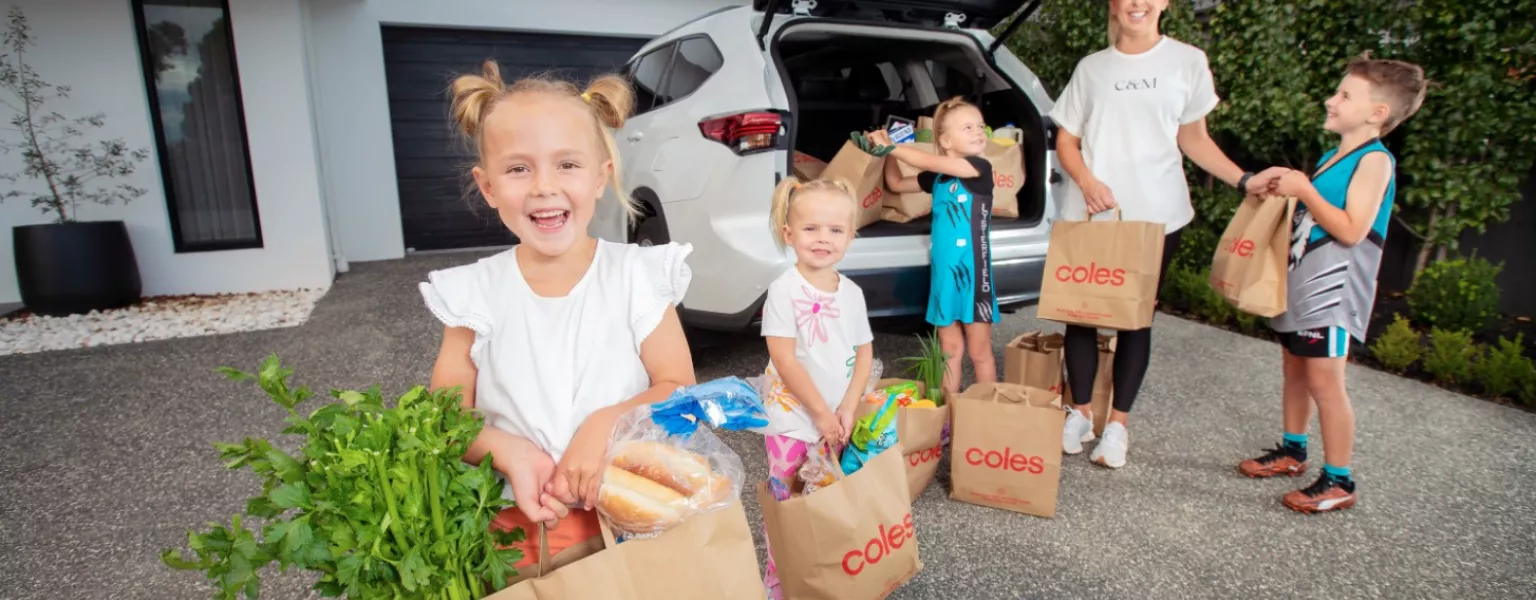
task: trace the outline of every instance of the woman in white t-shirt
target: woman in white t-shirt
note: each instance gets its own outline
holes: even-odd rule
[[[496,515],[493,529],[524,529],[522,568],[539,557],[537,524],[548,525],[549,556],[576,545],[589,546],[601,533],[594,510],[609,438],[619,416],[632,408],[665,400],[674,390],[696,382],[689,349],[675,310],[691,278],[684,259],[690,248],[673,244],[648,248],[593,239],[587,231],[597,203],[618,171],[612,130],[621,126],[633,103],[628,83],[615,76],[600,77],[584,91],[566,82],[535,78],[505,85],[493,60],[485,63],[483,75],[462,75],[453,84],[453,115],[479,155],[472,173],[483,198],[520,242],[515,247],[473,263],[432,272],[419,287],[428,308],[445,326],[431,381],[432,389],[460,387],[464,403],[485,415],[485,425],[464,458],[474,464],[490,457],[516,505]]]
[[[1164,273],[1177,249],[1180,230],[1195,217],[1183,168],[1184,155],[1223,182],[1255,192],[1262,190],[1268,182],[1243,171],[1219,149],[1207,132],[1205,117],[1219,102],[1204,51],[1161,34],[1158,25],[1169,0],[1109,0],[1111,46],[1081,59],[1050,115],[1058,126],[1057,158],[1076,184],[1061,202],[1061,220],[1085,220],[1118,207],[1124,220],[1162,222],[1167,232],[1162,259]],[[1091,458],[1095,463],[1114,468],[1124,466],[1128,443],[1125,424],[1145,375],[1150,359],[1151,329],[1119,332],[1113,372],[1113,411]],[[1097,330],[1087,327],[1067,326],[1064,352],[1070,389],[1076,405],[1064,425],[1063,448],[1067,454],[1080,454],[1083,443],[1094,440],[1089,405],[1098,363]]]

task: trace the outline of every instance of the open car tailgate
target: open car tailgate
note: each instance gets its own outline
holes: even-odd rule
[[[809,11],[812,16],[861,20],[868,20],[936,26],[943,25],[950,14],[964,14],[964,20],[958,24],[962,27],[988,29],[1007,19],[1025,5],[1028,0],[814,0],[814,5]],[[792,14],[794,0],[753,0],[753,8],[767,13]],[[1021,20],[1029,18],[1029,14],[1020,14],[1017,18]],[[1028,13],[1040,4],[1033,2]]]

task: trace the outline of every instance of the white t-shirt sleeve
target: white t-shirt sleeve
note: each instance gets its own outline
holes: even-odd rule
[[[1085,80],[1091,75],[1086,73],[1083,60],[1080,60],[1065,88],[1057,99],[1049,115],[1059,127],[1076,137],[1083,137],[1088,111],[1088,93]]]
[[[1219,99],[1215,91],[1212,71],[1209,66],[1207,55],[1202,51],[1196,50],[1196,54],[1186,72],[1190,92],[1179,120],[1181,125],[1186,125],[1197,121],[1206,115],[1218,105]]]
[[[469,328],[481,337],[491,335],[492,323],[489,308],[486,302],[485,273],[487,265],[484,261],[430,272],[427,281],[417,285],[428,310],[446,326]]]
[[[637,246],[630,249],[630,258],[625,268],[630,277],[630,320],[635,350],[638,354],[643,343],[661,322],[668,308],[680,304],[691,281],[691,271],[685,261],[693,248],[688,244],[669,243],[661,246],[642,248]]]
[[[770,284],[765,301],[761,329],[761,336],[768,337],[799,338],[794,315],[793,299],[790,292],[791,286],[785,284],[783,280],[777,280]]]

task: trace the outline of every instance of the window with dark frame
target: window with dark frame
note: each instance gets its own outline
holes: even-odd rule
[[[247,136],[227,0],[132,0],[175,251],[184,252],[261,248],[263,242],[248,150]]]

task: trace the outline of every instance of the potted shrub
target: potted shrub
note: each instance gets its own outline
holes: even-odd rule
[[[148,155],[146,149],[130,150],[122,140],[87,141],[86,131],[103,127],[106,119],[101,114],[69,119],[44,107],[49,100],[68,96],[69,87],[48,84],[25,62],[26,52],[35,42],[23,12],[12,7],[5,30],[0,33],[0,89],[12,96],[3,104],[16,112],[9,121],[12,131],[0,140],[0,153],[21,155],[22,172],[0,174],[0,178],[8,182],[0,199],[24,198],[51,218],[51,223],[12,227],[15,266],[23,304],[35,314],[59,316],[122,307],[139,301],[142,284],[132,245],[123,221],[77,221],[78,207],[85,202],[106,205],[125,203],[144,194],[146,190],[125,184],[110,184],[111,179],[129,176]]]

